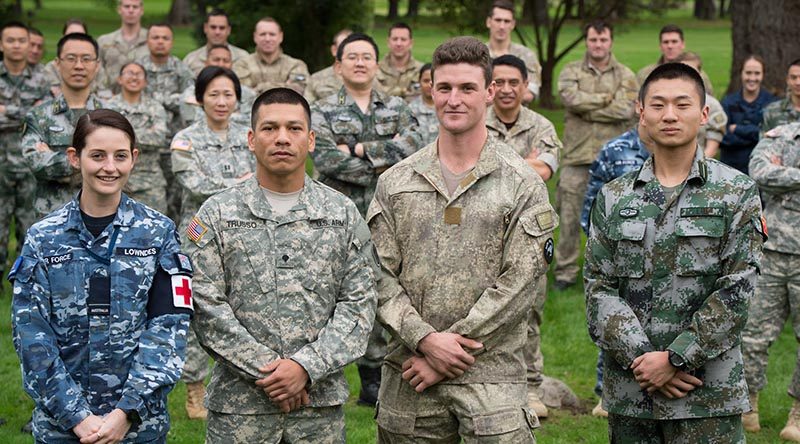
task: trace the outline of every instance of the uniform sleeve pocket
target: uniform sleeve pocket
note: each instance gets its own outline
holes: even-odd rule
[[[389,408],[384,405],[380,405],[378,409],[376,420],[378,426],[394,434],[407,435],[413,434],[415,427],[416,414],[409,412],[399,412]]]
[[[523,424],[523,416],[521,411],[517,409],[510,409],[482,415],[476,416],[473,419],[474,432],[476,436],[487,436],[505,434],[519,429]]]

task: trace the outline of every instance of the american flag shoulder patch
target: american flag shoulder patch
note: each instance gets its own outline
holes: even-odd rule
[[[199,241],[208,230],[208,229],[197,217],[193,217],[190,223],[187,228],[187,237],[192,241],[196,243]]]

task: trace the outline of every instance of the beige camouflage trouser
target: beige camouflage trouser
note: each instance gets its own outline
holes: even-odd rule
[[[543,310],[546,298],[547,280],[546,276],[541,276],[537,283],[535,301],[528,320],[527,338],[527,342],[523,350],[524,359],[527,369],[526,375],[529,391],[537,389],[542,384],[543,378],[543,355],[541,351],[541,325],[543,317]]]
[[[768,348],[779,336],[787,319],[791,322],[795,337],[800,343],[800,255],[781,253],[764,249],[761,272],[757,279],[755,294],[750,303],[748,319],[742,334],[742,349],[745,368],[745,374],[749,391],[754,393],[762,390],[767,385],[766,372],[768,361]],[[798,357],[788,391],[791,396],[800,400],[800,357]]]
[[[382,369],[382,381],[377,409],[378,443],[401,444],[435,443],[439,444],[463,442],[467,444],[535,444],[533,429],[539,426],[535,413],[526,407],[526,392],[524,384],[502,383],[438,384],[418,394],[402,377],[400,373],[385,365]]]
[[[555,206],[559,216],[559,238],[556,246],[554,276],[556,281],[562,281],[572,283],[576,282],[579,270],[578,262],[581,246],[581,238],[582,230],[580,224],[580,218],[589,178],[589,165],[569,165],[561,168],[560,175],[558,180]]]
[[[345,444],[345,433],[344,412],[342,406],[311,408],[307,407],[288,413],[242,415],[238,414],[228,414],[209,411],[207,429],[206,444],[276,444],[280,443]]]

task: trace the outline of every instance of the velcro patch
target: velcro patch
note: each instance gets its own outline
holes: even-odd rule
[[[452,225],[460,225],[462,216],[462,207],[447,207],[444,212],[444,220],[445,224]]]
[[[8,281],[13,282],[19,269],[23,262],[23,258],[22,256],[18,256],[15,261],[7,277]]]
[[[724,214],[723,208],[719,207],[689,207],[685,208],[680,208],[680,217],[700,217],[705,216],[722,217]]]
[[[539,213],[535,215],[536,220],[538,225],[541,230],[548,230],[554,226],[554,220],[553,215],[551,211],[547,210]]]
[[[45,264],[49,265],[53,265],[58,264],[72,260],[73,256],[72,251],[64,254],[46,257],[44,259]]]
[[[189,239],[196,243],[200,241],[203,236],[208,230],[208,229],[197,217],[193,217],[188,227],[186,232]]]
[[[190,259],[187,255],[180,253],[175,253],[176,261],[181,272],[185,272],[192,273],[193,269],[192,264]]]
[[[157,254],[159,250],[157,247],[144,248],[122,247],[116,247],[116,254],[124,256],[145,257],[153,256]]]
[[[172,284],[173,302],[174,308],[185,308],[193,310],[193,295],[191,283],[192,283],[192,278],[184,275],[172,275],[171,278]]]
[[[192,147],[191,140],[177,139],[173,141],[171,145],[171,149],[176,150],[189,151]]]

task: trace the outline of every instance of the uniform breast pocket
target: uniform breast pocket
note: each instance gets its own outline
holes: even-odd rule
[[[235,310],[247,301],[254,302],[260,298],[252,298],[253,294],[269,294],[275,291],[275,271],[273,261],[274,253],[271,243],[262,238],[257,242],[261,248],[245,248],[246,245],[254,245],[254,241],[238,236],[232,242],[232,248],[225,247],[224,266],[228,281],[231,285],[229,302]],[[251,288],[252,283],[258,282],[258,288]]]
[[[376,118],[375,125],[375,130],[378,135],[390,137],[399,132],[398,129],[399,116],[396,114],[393,115],[383,116]]]
[[[718,216],[679,217],[676,226],[677,247],[676,264],[676,273],[680,276],[691,276],[712,275],[720,273],[719,251],[725,229],[724,218],[721,211]]]
[[[612,228],[609,233],[609,237],[617,243],[613,264],[615,276],[630,278],[640,278],[644,276],[645,260],[645,254],[644,241],[647,225],[646,221],[635,221],[631,220],[622,222],[618,224],[612,224]]]
[[[83,262],[73,257],[73,253],[65,254],[46,258],[51,300],[51,309],[55,319],[55,330],[64,335],[70,335],[69,330],[79,324],[85,317],[78,316],[82,311],[85,316],[86,304],[86,289],[88,285],[88,274]]]
[[[334,135],[335,141],[337,144],[342,143],[348,144],[349,143],[354,143],[357,139],[358,135],[362,133],[363,129],[363,126],[359,120],[348,116],[339,116],[334,118],[333,122],[331,124],[331,129]]]

